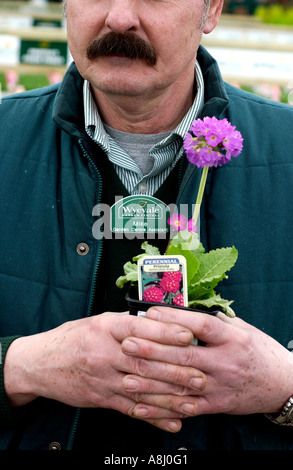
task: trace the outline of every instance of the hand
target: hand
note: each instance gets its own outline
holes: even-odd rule
[[[271,413],[279,411],[287,400],[293,393],[293,355],[276,341],[259,330],[238,318],[230,318],[221,313],[214,317],[210,315],[168,308],[155,307],[150,309],[147,313],[148,318],[162,322],[180,324],[191,330],[195,336],[205,342],[206,346],[188,346],[179,348],[175,346],[160,345],[154,348],[150,342],[142,339],[133,340],[136,344],[136,355],[143,358],[176,364],[204,372],[206,379],[206,385],[202,390],[191,395],[196,400],[197,414],[225,413],[234,414]],[[136,377],[137,389],[140,393],[150,391],[151,384],[144,377]],[[124,350],[126,345],[122,343]]]
[[[77,407],[98,407],[114,409],[131,416],[142,419],[168,431],[178,431],[181,425],[180,418],[190,414],[196,403],[192,397],[186,398],[186,390],[192,387],[193,392],[204,384],[204,374],[190,367],[179,367],[169,362],[165,363],[154,360],[147,360],[124,354],[120,344],[130,336],[137,340],[146,341],[152,344],[154,357],[156,348],[168,344],[180,348],[191,343],[193,336],[189,329],[175,324],[162,323],[148,319],[131,316],[126,314],[108,313],[66,323],[53,330],[27,337],[18,338],[10,345],[5,359],[4,376],[6,392],[13,406],[21,406],[40,396],[56,400]],[[153,388],[145,394],[139,394],[130,386],[123,387],[127,382],[126,377],[130,374],[147,377]]]

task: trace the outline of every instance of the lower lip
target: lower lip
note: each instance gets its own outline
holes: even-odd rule
[[[129,63],[134,63],[138,61],[140,59],[132,59],[126,56],[117,54],[116,56],[116,54],[114,55],[103,56],[103,58],[113,63],[122,64],[126,62],[129,66]]]

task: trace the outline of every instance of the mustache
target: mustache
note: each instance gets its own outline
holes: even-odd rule
[[[112,32],[107,33],[93,40],[86,50],[86,55],[88,59],[93,60],[101,56],[120,55],[133,59],[141,59],[146,61],[148,65],[153,66],[156,64],[157,58],[157,53],[151,45],[133,32],[130,31],[123,34]]]

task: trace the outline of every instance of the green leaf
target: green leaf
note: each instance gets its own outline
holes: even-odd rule
[[[235,247],[229,248],[224,248],[213,250],[207,253],[200,254],[198,258],[200,265],[198,270],[191,280],[190,283],[191,287],[199,284],[203,286],[214,287],[223,279],[227,277],[225,273],[231,269],[237,261],[238,253]]]
[[[129,261],[125,263],[123,267],[124,273],[127,274],[133,272],[137,270],[137,264],[132,263]]]
[[[168,251],[168,255],[174,256],[175,255],[180,255],[184,256],[186,260],[187,270],[187,284],[189,285],[190,280],[194,277],[199,268],[199,261],[192,252],[182,249],[181,246],[170,245]]]
[[[156,256],[156,255],[160,255],[160,252],[158,248],[150,244],[146,241],[142,243],[141,247],[145,252],[135,256],[134,258],[133,256],[133,261],[136,261],[141,258],[147,255]]]
[[[230,301],[223,299],[222,299],[220,295],[217,294],[213,296],[206,299],[199,299],[188,302],[188,306],[193,308],[196,309],[196,307],[201,308],[199,307],[214,308],[219,308],[219,310],[223,311],[227,316],[231,317],[235,317],[235,313],[231,307],[230,306],[233,302],[234,301]]]
[[[141,248],[145,251],[146,255],[159,255],[160,253],[158,248],[150,244],[146,241],[142,243]]]
[[[137,264],[132,263],[130,262],[126,262],[123,267],[125,276],[120,276],[116,281],[116,286],[120,288],[124,288],[125,283],[130,282],[137,282],[138,280],[138,275]]]
[[[121,276],[116,280],[116,286],[122,289],[127,282],[138,282],[138,271],[136,263],[132,263],[129,261],[124,264],[123,269],[125,274]],[[159,249],[156,247],[151,245],[146,241],[142,243],[141,248],[146,252],[133,257],[133,261],[137,261],[138,259],[147,255],[160,255]]]
[[[192,252],[197,250],[200,244],[199,238],[197,233],[190,232],[187,230],[183,230],[179,232],[171,239],[166,255],[167,254],[169,254],[169,248],[174,247],[179,247],[184,251],[190,251]]]
[[[204,247],[202,243],[199,243],[198,247],[197,248],[192,250],[192,253],[196,256],[198,256],[204,253],[205,251]]]
[[[205,287],[199,284],[195,286],[188,289],[188,298],[190,301],[199,299],[203,299],[211,297],[215,294],[215,292],[213,288]]]

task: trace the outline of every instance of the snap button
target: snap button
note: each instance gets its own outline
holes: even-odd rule
[[[148,186],[147,188],[147,183],[145,182],[141,182],[139,185],[139,191],[141,194],[145,194],[147,192]]]
[[[89,251],[89,246],[85,243],[79,243],[77,246],[76,250],[78,254],[82,256],[86,255]]]
[[[61,450],[61,446],[59,442],[54,441],[52,442],[51,442],[49,446],[49,450]]]

